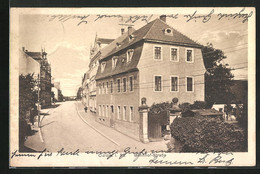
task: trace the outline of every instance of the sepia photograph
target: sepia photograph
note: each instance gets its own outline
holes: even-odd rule
[[[10,15],[10,167],[101,167],[162,166],[166,167],[181,166],[255,166],[255,117],[255,9],[251,7],[217,8],[196,8],[64,8],[10,8]]]

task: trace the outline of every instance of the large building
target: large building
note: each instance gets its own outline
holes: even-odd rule
[[[131,33],[127,33],[127,37],[121,41],[117,41],[112,50],[100,59],[96,77],[96,83],[98,90],[97,97],[98,115],[97,120],[122,132],[138,140],[140,139],[140,128],[147,124],[140,121],[140,115],[138,109],[141,104],[141,99],[145,96],[147,105],[150,106],[154,103],[158,103],[162,102],[171,101],[173,97],[177,97],[180,103],[187,102],[192,103],[197,100],[204,101],[204,77],[205,69],[201,50],[201,46],[186,36],[177,31],[166,23],[166,15],[161,15],[160,19],[156,19],[137,30]]]
[[[87,73],[86,72],[86,77],[84,74],[84,79],[82,83],[83,85],[83,91],[84,95],[83,97],[83,101],[85,101],[89,104],[85,105],[89,108],[90,111],[96,113],[97,109],[96,98],[96,76],[98,68],[99,62],[102,58],[106,57],[107,54],[113,50],[116,46],[118,42],[121,42],[128,37],[128,35],[132,33],[135,30],[131,27],[129,27],[126,33],[122,29],[121,32],[121,36],[119,37],[115,40],[112,39],[98,38],[96,34],[94,45],[90,50],[90,58],[89,69]],[[87,91],[85,90],[88,89]]]
[[[48,62],[47,57],[47,53],[43,50],[40,52],[30,52],[23,47],[23,49],[20,53],[20,57],[19,64],[20,74],[25,74],[30,73],[39,74],[40,82],[40,102],[42,106],[46,106],[51,105],[51,97],[52,99],[51,90],[52,86],[51,81],[51,66]]]

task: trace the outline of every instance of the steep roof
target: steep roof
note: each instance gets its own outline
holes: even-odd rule
[[[125,38],[121,43],[120,49],[115,47],[108,55],[108,56],[128,47],[133,44],[142,40],[153,41],[158,42],[169,43],[179,45],[186,45],[196,47],[201,47],[201,45],[200,45],[191,39],[184,35],[161,20],[157,18],[146,25],[135,31],[131,34],[135,37],[130,42],[128,38]],[[164,30],[169,28],[172,29],[172,36],[164,34]]]
[[[176,45],[181,45],[193,47],[201,47],[201,46],[186,36],[182,34],[168,25],[160,19],[155,19],[139,29],[133,32],[131,35],[134,39],[129,40],[129,34],[125,33],[127,37],[122,37],[113,41],[112,43],[108,45],[109,49],[104,48],[102,56],[100,58],[101,62],[106,60],[111,59],[112,56],[116,55],[121,54],[118,59],[118,63],[115,69],[112,69],[111,61],[107,61],[106,67],[102,73],[100,71],[100,65],[97,72],[96,79],[100,79],[104,78],[118,74],[135,70],[138,70],[137,67],[141,54],[142,50],[141,41],[154,42],[158,42]],[[132,60],[129,64],[124,63],[122,52],[127,49],[133,48],[134,44],[139,46],[135,49],[134,54]],[[170,28],[172,31],[172,36],[166,35],[164,31]],[[116,47],[116,43],[120,43],[120,47]]]
[[[89,65],[91,66],[92,63],[98,59],[101,59],[107,56],[107,54],[111,52],[116,46],[116,45],[118,42],[122,42],[124,39],[128,38],[128,32],[125,32],[125,33],[116,39],[111,42],[111,43],[107,45],[96,54],[90,61]],[[129,31],[130,35],[131,34],[136,30],[132,28],[131,28]]]
[[[42,58],[42,53],[40,52],[30,52],[26,51],[25,53],[31,57],[36,60],[41,60]]]

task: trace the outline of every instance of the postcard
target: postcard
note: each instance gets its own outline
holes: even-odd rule
[[[217,167],[254,166],[256,162],[256,117],[255,64],[256,58],[255,33],[255,7],[222,7],[162,8],[10,8],[10,144],[9,159],[11,168],[22,167]]]

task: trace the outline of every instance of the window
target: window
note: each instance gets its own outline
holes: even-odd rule
[[[186,81],[187,79],[187,91],[191,91],[189,92],[193,91],[193,78],[191,77],[187,77]]]
[[[132,58],[134,51],[135,50],[131,49],[127,51],[127,62],[129,62],[133,59]]]
[[[123,120],[126,120],[126,106],[123,106]]]
[[[115,56],[112,58],[112,68],[113,70],[116,66],[118,58],[119,57]]]
[[[113,81],[110,81],[110,92],[113,93]]]
[[[99,105],[99,116],[102,116],[101,109],[101,105]]]
[[[117,118],[120,119],[120,111],[121,113],[120,109],[121,109],[119,105],[117,109]]]
[[[102,94],[102,86],[100,82],[99,87],[99,94]]]
[[[106,114],[105,109],[105,105],[103,105],[103,115],[101,116],[105,117],[105,112]]]
[[[178,91],[178,77],[174,76],[172,76],[171,79],[171,91]]]
[[[161,76],[155,76],[155,91],[162,91],[161,78]]]
[[[109,86],[109,82],[106,82],[106,94],[108,94]]]
[[[117,79],[117,91],[119,94],[120,90],[120,79]]]
[[[111,111],[111,114],[115,113],[114,112],[114,106],[112,104],[110,107]],[[111,116],[112,118],[112,115]]]
[[[130,111],[129,116],[129,120],[132,121],[133,121],[133,106],[130,106],[129,109],[130,109],[129,113]]]
[[[193,49],[186,49],[186,61],[189,62],[194,62],[194,54],[193,56],[194,52],[193,54]]]
[[[106,66],[106,62],[102,62],[101,65],[101,73],[104,72],[105,66]]]
[[[106,117],[109,117],[109,106],[107,104],[106,111]]]
[[[178,54],[178,48],[172,47],[171,50],[171,61],[178,62],[179,60],[179,54],[178,56],[179,52]]]
[[[155,46],[154,49],[154,59],[157,60],[161,60],[161,55],[162,49],[161,51],[162,47],[158,46]]]
[[[168,35],[172,36],[173,34],[172,29],[168,28],[164,30],[164,32],[167,36]]]
[[[126,85],[127,81],[126,80],[128,79],[124,78],[123,79],[123,92],[126,92],[126,89],[127,85],[126,87],[127,83]]]
[[[102,88],[102,93],[105,94],[105,85],[103,81]]]
[[[130,76],[129,79],[129,91],[133,91],[133,76]]]

